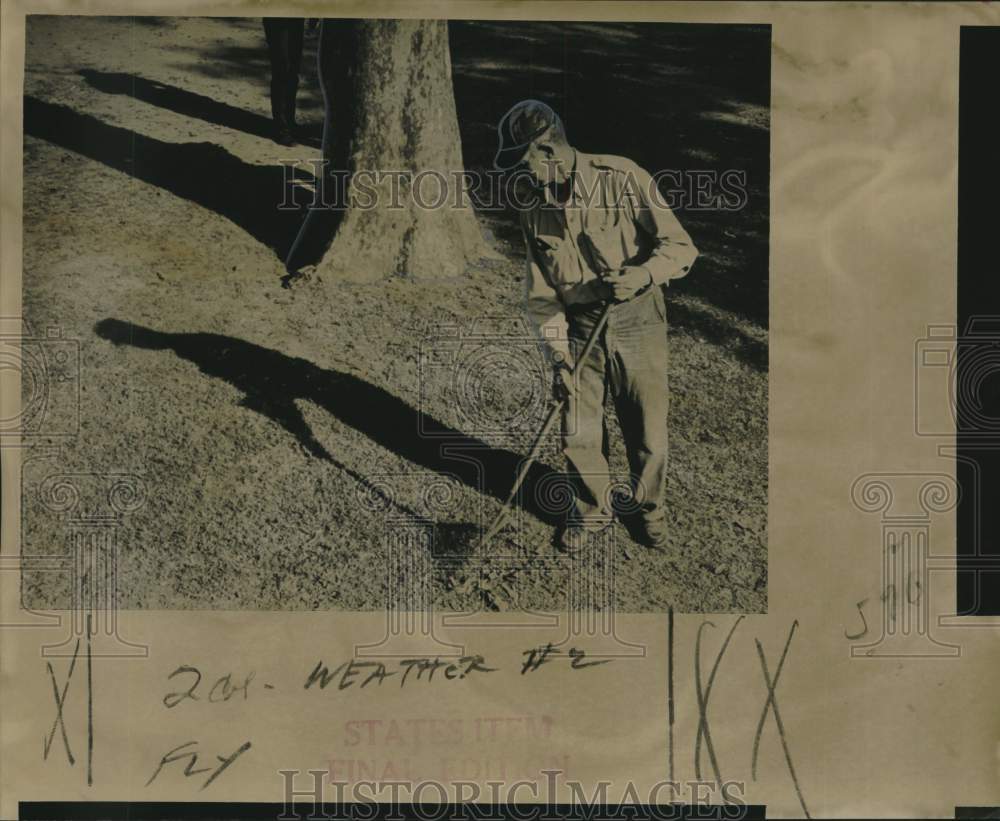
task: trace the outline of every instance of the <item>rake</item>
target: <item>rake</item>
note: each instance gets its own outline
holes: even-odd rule
[[[538,455],[545,437],[550,433],[565,403],[564,399],[559,399],[552,406],[543,425],[536,436],[528,455],[521,467],[510,491],[501,509],[482,538],[481,545],[485,546],[499,531],[509,519],[512,503],[518,493]],[[598,320],[586,341],[570,372],[570,377],[575,381],[582,363],[588,358],[606,324],[613,302],[609,301],[604,307]]]

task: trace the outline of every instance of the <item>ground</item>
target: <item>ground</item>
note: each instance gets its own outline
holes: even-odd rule
[[[456,334],[503,329],[518,340],[523,256],[515,225],[505,213],[481,214],[484,230],[502,256],[455,282],[391,277],[370,285],[323,282],[282,289],[283,260],[302,215],[275,207],[288,192],[278,160],[317,157],[322,104],[313,69],[315,38],[308,39],[299,116],[311,131],[309,145],[283,149],[269,140],[268,63],[259,19],[33,17],[29,20],[25,84],[23,314],[35,337],[55,328],[80,349],[79,435],[30,452],[25,472],[23,552],[30,555],[66,551],[65,528],[29,492],[50,473],[130,473],[142,477],[149,495],[118,532],[121,606],[136,608],[372,609],[382,607],[399,567],[386,561],[385,527],[431,514],[440,524],[435,549],[448,563],[432,568],[421,553],[420,578],[436,606],[453,610],[565,607],[568,565],[551,547],[553,521],[527,504],[517,508],[520,536],[502,536],[482,579],[474,573],[475,529],[495,514],[546,408],[532,376],[536,351],[522,344],[524,371],[478,369],[471,382],[427,368],[428,352],[454,349]],[[640,548],[619,527],[614,548],[616,605],[622,611],[765,611],[767,583],[767,313],[768,37],[765,29],[452,22],[450,34],[458,111],[467,168],[487,168],[495,148],[495,120],[520,97],[554,98],[581,150],[626,155],[647,168],[745,170],[750,198],[740,212],[680,211],[702,255],[689,277],[668,289],[671,466],[667,483],[672,552],[664,557]],[[25,599],[32,607],[65,604],[66,588],[47,573],[25,574]],[[463,390],[496,407],[529,408],[505,428],[502,411],[477,418]],[[444,440],[472,449],[473,463],[441,455]],[[613,422],[612,468],[625,468],[619,433]],[[560,457],[549,443],[541,465],[558,469]],[[517,561],[497,559],[507,546]],[[427,552],[419,541],[402,549]]]

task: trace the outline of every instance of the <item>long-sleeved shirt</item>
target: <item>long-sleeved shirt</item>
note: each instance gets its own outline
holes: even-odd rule
[[[521,226],[527,249],[526,310],[530,322],[552,350],[568,356],[566,306],[598,302],[606,295],[599,276],[631,264],[645,268],[656,286],[686,275],[699,254],[689,236],[657,191],[650,175],[633,162],[621,157],[575,152],[575,166],[572,175],[572,194],[564,206],[553,201],[546,188],[546,200],[521,211]]]

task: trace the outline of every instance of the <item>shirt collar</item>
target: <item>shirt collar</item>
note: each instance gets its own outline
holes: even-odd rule
[[[573,202],[578,192],[577,187],[580,166],[579,161],[579,154],[575,148],[573,148],[573,165],[569,175],[569,179],[571,186],[571,191],[570,196],[566,203],[561,203],[555,200],[549,186],[544,186],[544,194],[547,205],[561,210],[565,209],[567,203]]]

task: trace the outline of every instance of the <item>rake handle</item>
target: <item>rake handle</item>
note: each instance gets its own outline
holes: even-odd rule
[[[493,537],[508,516],[510,506],[516,496],[536,459],[545,438],[549,433],[565,403],[564,399],[559,399],[551,408],[542,427],[536,436],[528,455],[520,469],[502,508],[494,519],[483,538],[484,542]],[[612,303],[608,301],[605,306],[570,372],[571,378],[575,379],[582,364],[589,356],[606,324]]]

